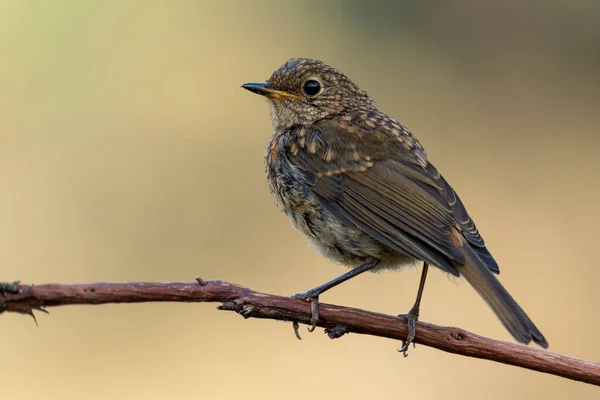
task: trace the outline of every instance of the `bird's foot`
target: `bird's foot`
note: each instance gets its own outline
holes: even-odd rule
[[[408,335],[406,339],[402,343],[402,347],[397,351],[403,353],[404,358],[408,356],[407,350],[412,342],[413,348],[415,348],[415,342],[414,344],[415,334],[415,324],[418,320],[419,314],[419,307],[414,307],[406,314],[401,314],[397,317],[403,317],[407,319],[408,325]]]
[[[309,291],[293,295],[292,298],[300,299],[308,301],[311,303],[311,321],[310,319],[311,324],[308,328],[308,332],[313,332],[315,329],[319,320],[318,303],[319,305],[319,293],[309,290]]]

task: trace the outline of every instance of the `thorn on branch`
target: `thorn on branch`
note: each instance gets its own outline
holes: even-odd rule
[[[26,313],[33,318],[35,324],[39,329],[39,327],[36,316],[35,315],[32,308],[30,308]],[[48,312],[42,309],[39,309],[42,311],[48,313]]]
[[[199,277],[197,277],[196,280],[200,285],[201,286],[205,286],[209,283],[208,282]]]

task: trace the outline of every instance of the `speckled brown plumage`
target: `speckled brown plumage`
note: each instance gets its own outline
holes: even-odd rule
[[[265,157],[269,187],[279,208],[287,214],[294,226],[305,234],[313,246],[329,259],[353,268],[370,264],[364,270],[401,267],[418,259],[456,276],[464,276],[487,302],[505,326],[519,342],[528,343],[532,340],[544,347],[548,344],[540,332],[494,276],[500,270],[457,194],[428,160],[425,150],[409,130],[398,122],[377,109],[370,96],[339,71],[317,60],[297,58],[290,60],[274,72],[265,84],[247,84],[242,86],[269,99],[274,129]],[[331,285],[323,285],[304,295],[317,298],[320,293],[351,277],[347,276]]]

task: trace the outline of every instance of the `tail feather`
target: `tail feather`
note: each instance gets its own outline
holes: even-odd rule
[[[516,340],[527,345],[532,340],[543,348],[548,348],[548,343],[542,334],[523,310],[511,296],[486,265],[470,247],[467,243],[462,248],[468,261],[464,264],[456,264],[456,267],[459,272],[474,288],[492,309],[505,327],[513,336]]]

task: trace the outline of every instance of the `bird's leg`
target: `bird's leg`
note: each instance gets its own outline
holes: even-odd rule
[[[318,310],[319,296],[330,289],[348,280],[373,268],[378,264],[380,260],[376,259],[359,266],[338,277],[305,292],[294,295],[293,298],[303,299],[311,302],[311,325],[308,329],[310,333],[315,330],[319,317]]]
[[[424,262],[418,290],[417,295],[415,302],[413,306],[407,314],[401,314],[397,317],[405,317],[408,322],[408,334],[407,338],[403,343],[402,348],[397,351],[404,353],[403,354],[406,358],[409,346],[412,342],[414,348],[415,330],[415,322],[418,321],[420,305],[421,300],[424,288],[428,270],[429,264],[426,262]]]

